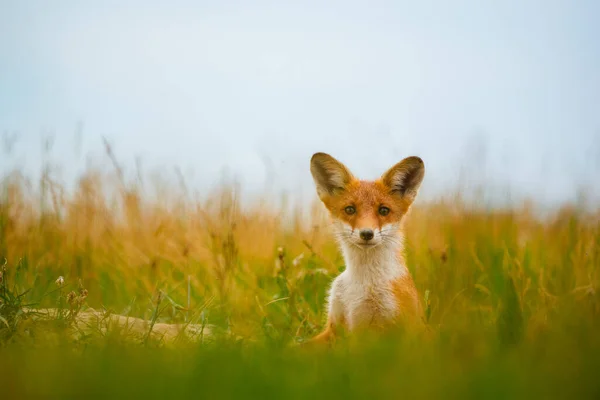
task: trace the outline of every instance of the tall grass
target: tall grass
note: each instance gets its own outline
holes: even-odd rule
[[[202,200],[192,200],[176,188],[162,189],[163,197],[149,197],[137,184],[128,184],[122,176],[88,170],[70,194],[46,174],[39,185],[16,173],[4,177],[0,202],[0,258],[5,259],[0,296],[0,380],[3,394],[15,399],[29,396],[86,397],[117,395],[172,396],[305,398],[310,396],[412,398],[418,395],[513,398],[533,394],[555,397],[600,395],[597,368],[600,364],[600,276],[600,214],[567,205],[544,218],[536,217],[534,205],[501,210],[481,209],[454,196],[428,203],[417,201],[405,224],[407,262],[425,307],[429,334],[422,338],[406,337],[402,334],[357,346],[343,343],[330,352],[316,354],[291,346],[317,333],[323,327],[325,295],[330,282],[345,266],[328,230],[327,218],[317,201],[305,210],[284,211],[265,202],[248,204],[235,187],[224,186]],[[147,339],[125,342],[118,331],[65,335],[63,325],[37,321],[23,309],[67,307],[66,296],[72,289],[76,295],[85,288],[85,306],[157,322],[211,324],[218,339],[214,344],[185,344],[160,350],[160,339],[150,347]],[[64,276],[64,286],[57,287],[57,277]]]

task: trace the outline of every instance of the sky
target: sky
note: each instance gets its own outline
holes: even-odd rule
[[[72,180],[91,162],[108,167],[101,139],[105,136],[128,172],[138,163],[146,170],[170,174],[178,166],[190,186],[201,192],[218,182],[226,171],[250,191],[262,193],[283,191],[306,198],[315,195],[308,163],[313,152],[327,152],[342,161],[359,177],[372,180],[406,156],[419,155],[427,165],[421,195],[432,199],[458,188],[486,184],[492,199],[526,196],[548,204],[574,200],[583,185],[600,196],[600,1],[330,1],[277,2],[273,1],[82,1],[0,1],[0,131],[5,136],[0,168],[5,171],[16,168],[35,175],[45,160],[41,147],[45,137],[53,137],[51,160],[62,165],[64,179]]]

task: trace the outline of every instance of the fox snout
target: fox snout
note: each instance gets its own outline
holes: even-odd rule
[[[374,233],[372,229],[361,229],[359,232],[359,237],[363,240],[367,242],[374,238]]]
[[[391,244],[397,241],[395,237],[400,234],[398,228],[393,224],[388,225],[381,227],[372,227],[368,226],[358,227],[353,227],[343,221],[336,220],[333,225],[336,235],[341,242],[353,246],[363,247],[367,248],[372,247],[378,247],[383,244],[387,243]]]

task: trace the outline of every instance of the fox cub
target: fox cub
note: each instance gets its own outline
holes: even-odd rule
[[[375,181],[358,180],[342,163],[326,153],[315,153],[311,159],[310,168],[319,197],[331,215],[334,233],[344,257],[346,268],[332,283],[328,299],[327,322],[324,331],[311,339],[308,343],[331,343],[342,330],[350,332],[369,330],[381,330],[401,322],[405,324],[417,324],[421,322],[421,308],[417,291],[403,258],[403,237],[400,223],[414,201],[424,176],[424,162],[418,157],[409,157],[396,164]]]

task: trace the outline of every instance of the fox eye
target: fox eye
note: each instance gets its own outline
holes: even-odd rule
[[[379,209],[379,214],[383,216],[387,216],[389,214],[390,210],[388,207],[382,206]]]
[[[355,214],[356,210],[354,206],[347,206],[345,209],[346,214],[350,215]]]

